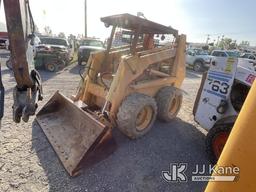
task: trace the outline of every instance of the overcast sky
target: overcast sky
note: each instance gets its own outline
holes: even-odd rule
[[[256,40],[255,36],[256,30],[256,26],[254,22],[256,15],[255,9],[256,1],[252,0],[243,1],[239,0],[155,0],[157,1],[147,0],[87,0],[88,12],[88,35],[103,38],[109,35],[109,32],[100,21],[100,17],[121,13],[130,13],[135,15],[138,11],[143,12],[147,18],[165,25],[170,25],[180,31],[178,32],[187,34],[188,41],[197,42],[205,42],[208,33],[212,41],[218,37],[223,35],[239,40],[249,40],[251,44],[256,45]],[[54,33],[63,32],[67,34],[80,34],[84,32],[84,0],[30,0],[35,22],[42,32],[44,26],[50,26]],[[0,21],[3,21],[3,13],[1,13]]]

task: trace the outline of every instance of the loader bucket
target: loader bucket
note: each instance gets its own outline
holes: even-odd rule
[[[92,115],[78,107],[71,100],[67,98],[63,95],[58,92],[57,91],[54,95],[39,112],[36,117],[36,119],[58,156],[63,165],[67,171],[71,176],[75,175],[80,167],[82,159],[84,161],[94,153],[100,145],[105,144],[107,140],[113,139],[112,138],[111,130],[92,116]]]

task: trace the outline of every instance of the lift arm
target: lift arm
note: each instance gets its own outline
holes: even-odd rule
[[[37,108],[37,102],[42,99],[42,90],[41,79],[39,73],[34,69],[34,65],[35,45],[39,42],[38,37],[35,36],[35,26],[31,12],[28,0],[3,0],[3,3],[5,11],[6,21],[10,46],[11,56],[13,68],[14,76],[17,84],[14,89],[13,94],[14,103],[13,106],[13,118],[16,123],[19,123],[21,119],[26,122],[28,121],[30,115],[34,115]],[[3,106],[0,107],[3,109]]]

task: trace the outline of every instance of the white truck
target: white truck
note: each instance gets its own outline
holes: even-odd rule
[[[203,75],[201,83],[194,106],[193,112],[195,121],[208,131],[206,138],[206,151],[212,163],[216,163],[220,155],[236,119],[253,82],[256,76],[256,65],[254,61],[247,59],[232,57],[214,57],[211,62],[208,72]]]
[[[207,51],[200,49],[188,49],[186,52],[186,64],[187,64],[192,67],[194,71],[198,72],[203,71],[208,69],[210,65],[211,57],[212,56],[208,55]]]

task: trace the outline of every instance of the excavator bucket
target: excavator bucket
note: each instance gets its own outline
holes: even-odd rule
[[[81,166],[94,153],[103,145],[108,141],[112,139],[111,129],[100,122],[90,114],[79,107],[73,103],[74,102],[58,92],[57,91],[54,95],[38,113],[36,119],[40,126],[43,130],[49,141],[53,147],[63,165],[67,171],[71,176],[75,175]]]

